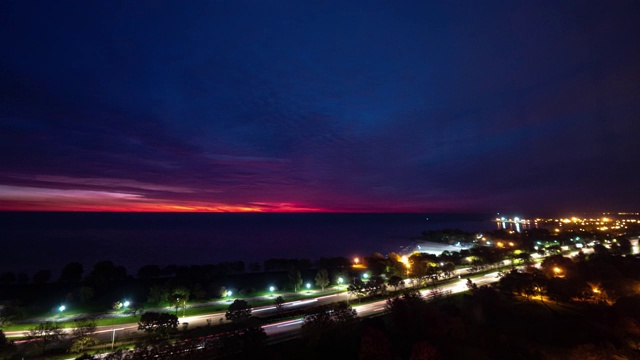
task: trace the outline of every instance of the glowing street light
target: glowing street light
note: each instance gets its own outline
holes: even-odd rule
[[[226,297],[231,297],[233,293],[231,290],[228,290],[226,293]]]
[[[556,266],[556,267],[553,268],[553,272],[555,277],[564,277],[563,269]]]
[[[344,280],[342,277],[339,277],[338,279],[338,283],[341,284],[343,284]]]
[[[308,291],[309,290],[311,286],[311,284],[310,283],[306,283],[306,287]]]
[[[66,306],[64,305],[62,305],[58,307],[58,311],[62,313],[63,312],[66,310]]]
[[[274,286],[270,286],[269,290],[272,295],[275,289],[275,287]]]
[[[123,302],[123,307],[125,307],[125,308],[130,306],[131,302],[130,304],[130,301],[126,300]]]

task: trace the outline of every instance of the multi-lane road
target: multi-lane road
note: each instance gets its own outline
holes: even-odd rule
[[[346,292],[339,293],[284,303],[285,309],[303,308],[341,301],[350,301],[360,317],[372,316],[385,310],[386,300],[360,305]],[[99,326],[96,330],[96,335],[101,342],[110,342],[115,339],[116,341],[131,337],[138,332],[138,323],[133,323],[110,326]],[[289,336],[299,331],[303,319],[295,319],[262,325],[268,336],[273,337]],[[440,287],[439,290],[455,293],[467,290],[465,279],[469,278],[477,284],[482,285],[497,281],[497,271],[486,275],[462,276],[461,279]],[[187,323],[189,328],[210,325],[215,325],[225,321],[225,311],[203,315],[183,317],[179,319],[183,327]],[[257,316],[269,316],[277,313],[278,309],[273,305],[252,308],[252,315]],[[4,334],[10,337],[20,337],[24,335],[25,331],[9,331]],[[421,293],[426,296],[430,290],[426,290]],[[464,270],[457,273],[467,273]],[[73,329],[65,329],[69,332]]]

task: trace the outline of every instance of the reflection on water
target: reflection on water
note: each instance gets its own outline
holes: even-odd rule
[[[514,218],[516,219],[507,219],[503,218],[501,219],[496,219],[497,230],[498,229],[511,230],[515,231],[519,233],[523,230],[529,230],[527,229],[537,228],[537,223],[532,226],[529,220]]]

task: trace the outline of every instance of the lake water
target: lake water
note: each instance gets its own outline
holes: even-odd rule
[[[408,244],[411,238],[419,236],[422,231],[452,228],[470,231],[494,230],[495,226],[489,215],[411,214],[334,214],[300,213],[292,214],[186,213],[24,213],[0,212],[0,272],[9,271],[32,273],[40,269],[50,269],[56,274],[67,262],[76,261],[84,263],[86,273],[94,263],[101,260],[112,260],[118,265],[124,265],[134,275],[140,266],[148,264],[168,265],[173,264],[185,265],[214,263],[225,261],[242,260],[246,263],[274,258],[306,258],[316,260],[323,256],[365,256],[377,251],[386,254]]]

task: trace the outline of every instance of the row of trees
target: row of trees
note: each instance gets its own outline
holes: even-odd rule
[[[528,298],[534,296],[548,297],[555,301],[589,301],[613,303],[619,298],[636,294],[640,284],[640,261],[639,257],[615,255],[605,252],[597,252],[587,257],[583,253],[572,259],[559,255],[550,256],[544,259],[540,268],[528,267],[522,270],[514,270],[502,276],[499,283],[499,288],[504,292],[522,295]]]
[[[243,261],[233,261],[214,264],[181,266],[175,265],[170,265],[162,267],[154,264],[145,265],[139,268],[136,274],[137,279],[169,278],[173,277],[181,279],[187,278],[191,279],[201,277],[208,279],[226,275],[244,273],[247,269]],[[86,273],[84,265],[79,262],[70,262],[61,269],[57,282],[64,283],[102,283],[106,281],[123,280],[130,277],[125,267],[116,265],[111,261],[100,261],[93,266],[90,272]],[[251,272],[258,272],[262,270],[266,272],[277,271],[286,271],[292,267],[302,270],[311,269],[314,265],[309,259],[268,259],[261,265],[257,263],[250,263],[248,267]],[[0,273],[0,285],[25,284],[32,282],[36,284],[44,284],[53,281],[53,272],[48,269],[40,269],[31,277],[25,272],[16,273],[11,271]],[[316,266],[320,268],[345,268],[350,266],[350,261],[342,256],[332,258],[322,258],[318,260]]]

